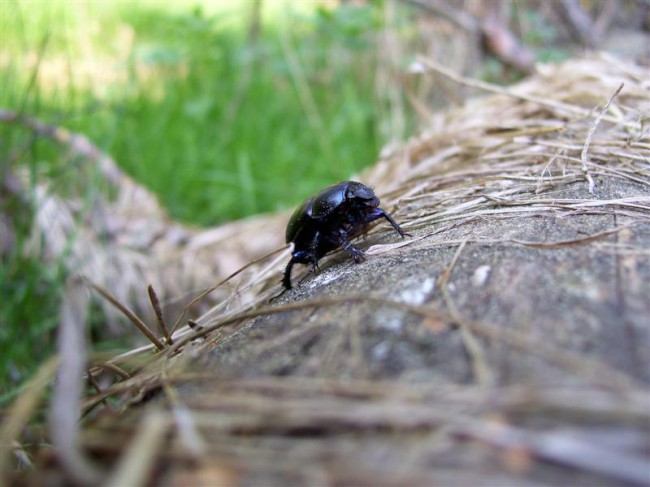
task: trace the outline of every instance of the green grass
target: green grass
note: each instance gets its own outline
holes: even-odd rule
[[[375,84],[378,56],[372,41],[382,21],[381,4],[342,6],[333,11],[309,2],[263,2],[260,30],[254,42],[248,33],[252,2],[146,2],[2,1],[0,8],[0,105],[88,136],[137,180],[155,192],[174,219],[207,227],[257,213],[290,208],[322,186],[346,178],[375,160],[386,138],[380,127],[388,103],[376,95]],[[21,245],[29,227],[30,210],[16,212],[7,206],[16,202],[0,202],[16,221],[18,240],[14,250],[3,256],[0,277],[3,305],[0,321],[1,356],[0,363],[0,394],[23,380],[36,364],[53,351],[58,299],[65,272],[23,257]],[[75,187],[79,167],[68,160],[64,150],[17,127],[0,124],[0,169],[22,167],[32,180],[46,176],[56,188]],[[88,196],[102,188],[79,188]]]
[[[205,13],[202,9],[170,10],[155,4],[120,4],[109,10],[104,2],[95,7],[91,1],[85,14],[57,3],[45,9],[50,25],[22,3],[11,3],[3,15],[18,17],[19,22],[1,21],[7,39],[7,50],[17,55],[38,57],[39,48],[43,52],[39,76],[47,81],[28,90],[29,75],[20,59],[3,72],[2,106],[16,108],[88,135],[138,180],[157,193],[174,218],[204,225],[212,225],[244,216],[291,206],[324,184],[347,177],[374,161],[384,140],[379,130],[381,106],[374,93],[375,54],[366,40],[378,24],[379,10],[372,7],[350,8],[356,15],[334,15],[326,11],[286,14],[292,28],[263,20],[257,43],[248,43],[244,28],[234,28],[236,17],[243,26],[251,5],[242,2],[239,12]],[[103,87],[80,77],[55,76],[77,69],[80,62],[107,78]],[[81,36],[79,29],[93,32]],[[127,50],[118,46],[131,43]]]
[[[0,341],[3,345],[2,358],[0,362],[0,372],[2,379],[0,383],[0,394],[7,392],[13,384],[21,382],[30,375],[34,367],[51,355],[55,337],[55,330],[58,323],[58,310],[61,275],[60,269],[52,269],[32,259],[25,259],[20,256],[10,256],[0,270],[0,291],[3,297],[2,319],[0,323]]]

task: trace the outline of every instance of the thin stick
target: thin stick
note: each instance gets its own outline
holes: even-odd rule
[[[451,273],[467,243],[467,238],[462,241],[454,255],[450,264],[440,277],[438,284],[446,304],[454,320],[458,323],[464,345],[470,358],[472,369],[478,383],[483,386],[494,385],[494,375],[487,363],[483,347],[470,328],[456,306],[449,293],[447,285]]]
[[[91,386],[95,389],[97,393],[101,393],[103,391],[102,390],[99,384],[90,370],[89,368],[86,373],[86,376]]]
[[[164,344],[156,337],[142,320],[131,310],[126,306],[119,302],[109,291],[102,287],[87,280],[88,285],[95,290],[124,314],[156,347],[160,351],[164,350],[165,348]]]
[[[533,95],[525,95],[513,92],[511,89],[478,80],[467,78],[426,57],[419,56],[417,62],[423,67],[440,74],[459,84],[461,84],[493,93],[500,94],[551,107],[578,115],[583,116],[589,116],[589,111],[580,107],[556,101],[551,99],[538,97]]]
[[[98,364],[94,367],[102,368],[111,371],[115,373],[124,379],[130,379],[131,375],[123,369],[115,364],[108,362],[103,362],[105,363]]]
[[[590,115],[590,110],[573,105],[556,101],[552,99],[539,97],[534,95],[526,95],[515,92],[511,89],[477,80],[466,78],[443,66],[423,56],[419,56],[417,60],[419,64],[416,69],[426,68],[428,70],[436,72],[448,78],[457,83],[476,88],[493,93],[500,94],[549,107],[574,114],[579,116],[586,117]],[[610,116],[604,116],[601,118],[614,123],[620,123],[627,127],[638,127],[638,122],[626,122]]]
[[[156,317],[159,333],[164,336],[167,344],[172,344],[173,342],[165,322],[160,303],[159,299],[151,283],[148,286],[148,292]]]
[[[619,87],[609,99],[604,108],[600,112],[594,121],[587,135],[584,146],[581,153],[582,170],[589,184],[589,193],[592,194],[594,193],[595,182],[590,174],[587,166],[590,161],[588,154],[590,144],[593,136],[598,126],[608,110],[612,102],[621,91],[625,83],[621,83]]]
[[[283,246],[282,248],[276,249],[250,262],[234,272],[222,280],[214,286],[206,289],[193,299],[186,305],[172,328],[171,335],[173,335],[179,326],[188,309],[194,304],[204,297],[218,288],[248,268],[271,256],[286,249]]]

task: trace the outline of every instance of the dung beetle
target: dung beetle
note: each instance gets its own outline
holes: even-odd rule
[[[310,273],[318,268],[317,263],[327,253],[340,247],[352,256],[357,264],[364,259],[364,252],[351,243],[351,240],[365,231],[371,222],[383,217],[388,221],[400,236],[405,237],[405,233],[389,214],[379,207],[380,200],[375,195],[372,189],[358,182],[352,181],[344,181],[326,188],[307,200],[295,210],[290,219],[286,231],[286,243],[294,242],[292,256],[285,270],[282,282],[286,289],[291,289],[291,273],[293,265],[297,263],[311,265]]]

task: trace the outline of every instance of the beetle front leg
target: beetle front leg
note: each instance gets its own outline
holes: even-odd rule
[[[342,249],[350,254],[354,258],[355,263],[359,263],[365,260],[365,253],[360,249],[351,243],[345,230],[341,229],[339,231],[339,244]]]
[[[412,236],[409,234],[404,232],[398,223],[393,219],[389,213],[380,208],[375,208],[372,214],[372,220],[374,220],[382,217],[386,219],[400,236],[403,238],[407,236]]]
[[[292,257],[288,263],[283,276],[282,283],[285,289],[287,290],[292,288],[291,281],[291,274],[292,268],[295,262],[296,262],[295,258]]]
[[[282,282],[283,286],[287,289],[292,289],[291,280],[291,275],[292,267],[297,263],[305,264],[310,266],[306,276],[299,281],[299,284],[307,277],[317,270],[320,270],[318,266],[317,260],[312,251],[298,251],[294,252],[285,270]]]

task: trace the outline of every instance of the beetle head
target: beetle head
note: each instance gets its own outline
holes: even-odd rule
[[[355,182],[351,182],[348,186],[346,190],[346,199],[352,199],[357,200],[361,202],[366,206],[375,207],[379,205],[380,201],[375,195],[372,189],[360,183]]]

